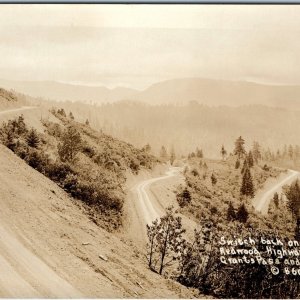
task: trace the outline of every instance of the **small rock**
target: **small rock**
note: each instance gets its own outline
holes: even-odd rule
[[[87,246],[85,245],[90,245],[90,243],[88,242],[83,242],[82,245]]]
[[[108,261],[108,258],[105,256],[100,254],[99,257],[100,258],[105,261]]]

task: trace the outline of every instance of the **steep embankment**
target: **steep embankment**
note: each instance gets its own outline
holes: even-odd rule
[[[1,297],[33,297],[38,296],[45,297],[70,296],[97,297],[170,297],[191,297],[191,292],[177,284],[163,279],[147,269],[146,262],[143,255],[133,246],[128,245],[95,225],[83,212],[78,203],[71,199],[54,183],[27,165],[9,150],[0,145],[0,183],[0,221],[0,227],[3,232],[0,249],[1,275],[0,279]],[[56,290],[57,284],[58,277],[60,282],[60,288]],[[104,260],[98,256],[103,255]]]

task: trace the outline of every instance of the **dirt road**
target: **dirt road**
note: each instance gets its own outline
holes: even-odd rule
[[[275,179],[271,182],[267,183],[264,189],[258,192],[256,196],[253,200],[253,205],[256,210],[264,214],[268,214],[268,208],[271,200],[276,192],[279,194],[282,192],[282,187],[285,185],[290,183],[297,178],[300,174],[298,171],[290,170],[288,170],[288,173],[283,175],[278,179],[275,180]]]
[[[48,295],[49,297],[58,298],[82,297],[80,293],[66,281],[60,277],[47,265],[40,259],[23,246],[17,238],[0,224],[0,234],[1,238],[0,243],[0,266],[1,270],[0,275],[0,296],[11,297],[18,297],[22,298],[27,297],[41,297],[44,295]]]
[[[103,298],[107,299],[116,298],[194,298],[194,291],[188,289],[177,283],[166,280],[147,268],[144,253],[129,242],[127,236],[121,239],[115,233],[107,232],[92,222],[79,202],[72,199],[53,182],[29,166],[4,146],[0,145],[0,278],[0,298]],[[107,261],[100,258],[106,257]]]
[[[141,216],[145,219],[146,224],[150,224],[157,218],[161,216],[164,212],[164,210],[161,205],[160,205],[153,200],[150,195],[149,190],[150,185],[156,182],[170,178],[179,175],[183,168],[177,167],[171,167],[166,173],[166,175],[146,180],[141,182],[134,187],[133,188],[136,192],[138,196],[138,202]]]
[[[36,109],[38,107],[30,106],[21,106],[23,107],[12,109],[11,109],[0,111],[0,115],[3,115],[11,113],[20,112],[28,110]]]
[[[58,298],[83,297],[80,293],[66,281],[60,277],[46,264],[42,260],[36,256],[23,245],[12,232],[10,232],[0,220],[0,270],[0,296],[11,297],[41,297],[44,295],[48,295],[49,297]],[[1,111],[0,110],[0,115],[4,115],[12,113],[36,109],[36,107],[30,106],[21,106],[23,107]]]

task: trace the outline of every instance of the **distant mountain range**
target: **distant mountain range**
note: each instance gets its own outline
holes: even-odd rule
[[[98,103],[113,102],[129,98],[138,91],[131,89],[127,88],[119,87],[112,89],[100,86],[94,86],[76,85],[51,81],[13,81],[0,79],[0,87],[3,87],[7,89],[12,89],[18,92],[26,94],[35,97],[41,97],[47,99],[63,101],[79,101],[87,103]]]
[[[92,86],[76,85],[47,81],[16,81],[0,80],[0,86],[13,89],[19,92],[27,94],[31,96],[63,101],[61,100],[79,101],[87,103],[101,103],[114,102],[122,100],[132,100],[156,105],[163,104],[184,104],[193,101],[207,105],[214,106],[226,105],[231,106],[235,106],[257,104],[294,109],[300,109],[300,86],[296,85],[269,85],[243,81],[214,80],[210,79],[194,78],[187,78],[183,79],[176,79],[159,82],[142,91],[138,91],[133,89],[120,87],[112,89],[100,86]]]

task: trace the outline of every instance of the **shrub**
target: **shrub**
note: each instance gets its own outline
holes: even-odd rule
[[[58,162],[54,162],[56,163],[49,164],[47,170],[47,176],[52,180],[62,185],[68,175],[72,174],[75,175],[74,171],[72,169],[69,164]]]
[[[38,171],[44,174],[46,173],[47,168],[49,164],[49,159],[48,155],[41,153],[34,149],[28,149],[25,158],[24,158],[28,165],[29,165]]]
[[[82,148],[82,142],[80,134],[74,127],[70,126],[64,131],[62,138],[61,143],[58,144],[58,153],[61,160],[61,161],[66,162],[66,161],[71,162],[74,160],[77,154]]]
[[[187,205],[191,202],[191,195],[188,189],[186,187],[182,192],[177,195],[177,201],[180,207],[183,207]]]

